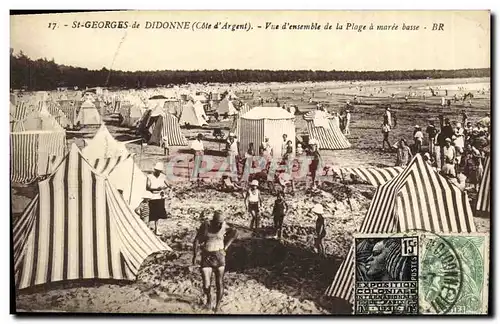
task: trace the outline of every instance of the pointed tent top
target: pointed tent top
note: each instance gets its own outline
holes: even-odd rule
[[[304,120],[312,120],[320,118],[324,118],[328,119],[333,118],[333,116],[326,112],[321,110],[312,110],[314,111],[310,111],[303,116]]]
[[[127,154],[129,153],[124,143],[117,141],[110,133],[106,126],[103,123],[95,135],[85,148],[83,148],[82,152],[85,157],[89,159],[92,159],[117,156]]]
[[[96,107],[90,100],[86,100],[82,103],[81,108],[96,108]]]

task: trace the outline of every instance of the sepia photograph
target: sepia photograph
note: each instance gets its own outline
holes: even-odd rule
[[[11,315],[52,313],[73,314],[210,315],[299,315],[348,316],[377,315],[491,315],[489,303],[491,187],[491,14],[489,10],[351,11],[206,11],[144,10],[29,12],[10,11],[9,111],[10,171],[10,263]]]

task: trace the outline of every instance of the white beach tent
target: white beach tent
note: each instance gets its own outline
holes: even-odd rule
[[[296,133],[295,129],[294,116],[285,110],[278,107],[256,107],[241,116],[240,127],[240,146],[241,150],[246,151],[250,143],[254,143],[256,150],[266,137],[269,137],[269,142],[273,150],[273,157],[281,156],[281,148],[283,140],[281,135],[287,134],[288,139],[292,141],[293,148],[295,144]]]

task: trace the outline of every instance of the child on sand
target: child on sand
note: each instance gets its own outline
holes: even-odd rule
[[[317,204],[312,208],[312,213],[317,216],[316,222],[315,233],[315,245],[314,250],[320,254],[320,255],[324,256],[326,255],[325,250],[323,244],[323,240],[326,235],[325,221],[323,215],[324,212],[323,207],[321,204]]]
[[[288,209],[288,206],[285,200],[283,191],[279,191],[276,198],[273,209],[273,215],[275,234],[274,238],[282,239],[282,233],[283,221],[285,216]]]
[[[149,224],[149,212],[150,214],[149,205],[150,196],[149,192],[145,192],[143,195],[142,200],[138,207],[134,210],[137,215],[140,216],[141,220],[147,225]]]

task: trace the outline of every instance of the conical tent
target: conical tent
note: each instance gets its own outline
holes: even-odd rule
[[[206,119],[200,118],[199,113],[197,115],[196,109],[193,102],[189,101],[189,102],[182,106],[182,109],[181,114],[179,120],[179,124],[182,125],[200,126],[207,125]]]
[[[410,230],[422,230],[437,233],[471,233],[476,232],[473,216],[466,192],[462,192],[459,188],[452,184],[424,161],[418,153],[406,168],[397,176],[378,187],[358,232],[367,234],[376,233],[383,233],[406,232]],[[353,291],[355,276],[354,250],[351,246],[350,251],[338,270],[332,284],[326,291],[325,295],[341,298],[352,302],[354,297]]]
[[[51,176],[38,184],[39,193],[28,206],[22,215],[13,222],[14,271],[16,288],[22,289],[42,284],[63,281],[87,279],[102,279],[135,280],[140,266],[148,255],[165,250],[171,250],[166,244],[156,237],[132,210],[106,177],[97,173],[83,157],[74,143],[70,152]]]
[[[106,157],[112,157],[129,154],[129,152],[126,147],[124,143],[118,141],[111,135],[106,126],[103,123],[93,138],[89,141],[87,146],[83,148],[82,153],[89,159],[94,159]]]
[[[166,113],[162,113],[158,115],[153,116],[153,113],[152,113],[146,126],[148,128],[151,135],[149,139],[148,144],[153,145],[161,145],[163,139],[167,139],[167,146],[187,146],[188,142],[182,133],[178,122],[176,118],[170,114]]]
[[[76,120],[76,124],[78,124],[82,126],[86,126],[99,125],[102,123],[101,117],[98,110],[94,104],[89,100],[85,100],[82,104]]]
[[[131,208],[136,208],[142,200],[143,195],[146,189],[146,183],[147,179],[145,175],[134,161],[135,154],[127,154],[114,157],[105,157],[93,159],[89,159],[83,154],[89,163],[98,173],[108,177],[111,184],[117,189],[122,191],[123,198]]]
[[[120,116],[122,117],[122,121],[121,125],[129,127],[133,127],[141,118],[146,108],[144,104],[141,104],[132,103],[128,104],[125,104],[121,105],[120,110]]]
[[[346,149],[351,147],[351,145],[338,126],[333,120],[331,115],[323,111],[317,110],[313,110],[304,115],[304,119],[307,123],[307,128],[309,137],[317,140],[319,149],[331,150]]]
[[[484,171],[481,181],[476,206],[476,210],[486,212],[490,212],[491,198],[491,174],[490,157],[487,157],[485,164]]]
[[[296,136],[295,129],[294,116],[282,109],[277,107],[256,107],[241,116],[240,140],[240,148],[245,152],[248,148],[250,143],[254,143],[254,147],[257,149],[267,136],[272,149],[274,157],[281,157],[281,148],[283,140],[281,135],[287,134],[288,139],[292,140],[292,146],[295,147],[295,140]]]
[[[237,114],[237,111],[233,104],[228,98],[227,96],[222,100],[221,100],[218,106],[217,111],[220,115],[226,114],[230,116],[233,115]]]

